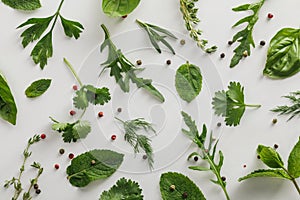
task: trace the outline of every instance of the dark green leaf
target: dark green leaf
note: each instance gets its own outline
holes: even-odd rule
[[[0,72],[0,117],[6,121],[14,125],[16,124],[17,113],[17,109],[15,101],[10,89],[10,88],[6,80],[2,74]]]
[[[84,28],[79,22],[69,20],[64,18],[60,15],[61,22],[64,29],[65,34],[69,37],[75,37],[73,38],[78,39],[80,36],[80,34]]]
[[[276,79],[281,79],[293,76],[300,71],[300,56],[299,52],[300,44],[300,29],[286,28],[282,28],[272,39],[268,51],[267,55],[267,59],[263,73],[266,76]]]
[[[188,102],[190,102],[196,98],[199,94],[201,90],[202,86],[202,77],[201,73],[200,68],[195,65],[191,64],[187,63],[182,65],[178,68],[176,72],[175,83],[176,89],[180,97],[184,100]]]
[[[182,174],[174,172],[169,172],[161,175],[160,182],[160,189],[162,197],[163,200],[181,200],[183,199],[182,195],[186,192],[188,196],[188,198],[186,199],[195,200],[204,200],[206,199],[201,191],[196,185],[193,181],[192,181],[186,176]],[[171,184],[175,186],[175,190],[174,191],[170,190],[170,189]]]
[[[95,105],[103,105],[108,102],[111,98],[110,96],[109,89],[104,87],[102,88],[95,88],[95,87],[91,85],[87,85],[83,87],[86,89],[86,95],[89,102]]]
[[[238,179],[238,181],[242,181],[250,178],[261,177],[271,177],[275,178],[290,179],[290,178],[286,172],[282,169],[259,169],[261,170],[257,170],[245,176]]]
[[[141,0],[103,0],[102,3],[102,9],[105,14],[112,17],[124,16],[132,12],[138,5],[140,1]]]
[[[196,166],[191,166],[188,168],[193,170],[200,171],[210,171],[210,169],[206,167]]]
[[[261,160],[268,166],[272,168],[283,168],[284,163],[283,162],[278,152],[276,152],[273,148],[262,145],[259,145],[257,149],[257,152],[260,157]]]
[[[69,182],[74,186],[79,187],[83,187],[87,186],[90,182],[98,180],[107,178],[113,174],[119,167],[122,164],[124,155],[110,150],[93,150],[82,154],[73,159],[70,166],[68,166],[67,170],[68,178]]]
[[[41,79],[32,83],[25,91],[26,96],[29,98],[34,98],[40,96],[45,93],[50,86],[51,82],[51,79]]]
[[[2,0],[3,3],[11,7],[12,8],[22,10],[33,10],[37,9],[41,7],[41,4],[39,0]]]
[[[294,178],[296,178],[300,177],[300,137],[297,143],[292,150],[289,156],[288,161],[288,171],[290,175]]]

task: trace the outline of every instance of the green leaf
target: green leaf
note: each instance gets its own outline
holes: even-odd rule
[[[25,91],[26,96],[29,98],[34,98],[40,96],[45,93],[50,86],[51,82],[51,79],[39,79],[41,80],[34,81]]]
[[[78,39],[80,36],[80,34],[84,28],[79,22],[69,20],[64,18],[60,15],[61,22],[64,29],[64,31],[66,35],[66,36],[71,37],[75,37],[73,38]]]
[[[300,45],[300,29],[288,28],[283,28],[272,38],[270,44],[267,55],[267,59],[263,73],[267,77],[275,79],[282,79],[290,77],[294,75],[300,71],[300,55],[299,51]]]
[[[73,99],[73,103],[76,108],[80,109],[84,109],[88,107],[89,103],[87,98],[87,94],[83,86],[80,90],[76,91],[76,95]]]
[[[198,127],[197,129],[196,122],[193,120],[192,120],[191,116],[186,113],[183,111],[182,110],[181,114],[183,118],[185,123],[190,130],[188,131],[184,129],[182,129],[183,133],[187,136],[192,140],[193,140],[199,136]]]
[[[3,3],[9,6],[14,9],[23,10],[33,10],[37,9],[41,7],[41,4],[39,0],[2,0]]]
[[[112,17],[124,16],[132,12],[138,5],[140,1],[141,0],[103,0],[102,3],[102,9],[105,14]]]
[[[284,164],[278,152],[276,152],[273,148],[262,145],[259,145],[257,149],[257,152],[260,157],[261,160],[268,166],[272,168],[283,168]]]
[[[32,25],[24,31],[21,35],[22,39],[22,44],[24,48],[31,42],[32,42],[39,39],[44,32],[46,30],[54,16],[49,16],[51,17],[43,18],[32,18],[23,23],[16,28],[21,28],[28,25]]]
[[[108,102],[111,98],[110,96],[109,89],[104,87],[102,88],[95,88],[95,87],[91,85],[87,85],[83,87],[87,90],[86,91],[87,100],[91,103],[95,105],[103,105]]]
[[[196,185],[193,181],[192,181],[186,176],[182,174],[174,172],[169,172],[161,175],[160,182],[160,189],[162,197],[163,200],[181,200],[183,199],[182,195],[184,194],[182,193],[187,193],[188,197],[187,199],[194,200],[204,200],[206,199],[201,191]],[[172,186],[172,185],[176,186],[174,191],[170,190],[170,186]]]
[[[296,178],[300,177],[300,137],[297,143],[292,150],[289,156],[288,161],[288,171],[290,175],[294,178]]]
[[[52,32],[49,32],[38,42],[34,48],[31,53],[32,58],[35,64],[40,64],[40,68],[43,69],[47,64],[47,59],[51,57],[52,57],[53,52],[52,41]]]
[[[198,166],[191,166],[188,168],[193,170],[200,171],[210,171],[210,169],[206,167]]]
[[[73,134],[77,140],[78,139],[86,138],[86,137],[91,131],[91,126],[89,121],[84,121],[80,120],[80,121],[76,123],[73,127]]]
[[[276,178],[289,179],[290,181],[290,178],[286,172],[282,169],[261,169],[254,171],[247,175],[238,179],[239,182],[250,178],[261,177],[269,177]]]
[[[216,92],[214,97],[213,98],[213,109],[215,110],[215,114],[219,116],[225,117],[227,112],[227,95],[225,91],[224,90]]]
[[[117,181],[117,183],[108,191],[104,191],[101,195],[100,199],[98,200],[143,200],[142,190],[137,182],[130,180],[131,179],[128,180],[124,178],[122,178]]]
[[[76,187],[85,187],[91,182],[101,179],[107,178],[113,174],[119,167],[122,164],[124,155],[110,150],[93,150],[82,154],[73,159],[70,166],[68,166],[67,171],[68,179],[71,184]]]
[[[178,93],[181,98],[189,103],[196,98],[199,94],[201,90],[202,86],[202,77],[201,73],[200,68],[195,65],[191,64],[187,63],[182,65],[178,68],[176,72],[175,83],[176,89]]]
[[[14,125],[16,125],[17,111],[17,109],[15,101],[10,89],[10,88],[6,80],[2,74],[0,72],[0,117],[6,121]]]

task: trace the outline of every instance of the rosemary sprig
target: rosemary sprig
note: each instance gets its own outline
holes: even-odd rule
[[[143,129],[147,132],[152,132],[156,133],[156,132],[152,126],[152,124],[146,121],[142,118],[139,118],[131,120],[124,121],[116,117],[114,118],[119,121],[123,124],[125,134],[124,135],[124,139],[134,148],[134,152],[135,154],[140,152],[140,149],[144,150],[147,156],[148,162],[150,169],[153,169],[153,165],[154,161],[153,156],[153,150],[151,144],[151,139],[144,135],[137,134],[137,131]]]
[[[175,51],[172,47],[165,39],[167,37],[169,37],[173,39],[177,39],[177,37],[169,31],[156,25],[151,24],[143,22],[137,19],[136,21],[140,27],[142,27],[147,33],[149,37],[151,43],[156,50],[160,53],[161,53],[161,50],[158,44],[159,42],[163,43],[175,56]],[[160,34],[161,32],[162,34],[162,35]]]
[[[289,99],[292,104],[293,105],[288,105],[278,106],[270,111],[274,112],[279,113],[279,115],[290,115],[290,118],[289,116],[288,121],[294,118],[295,116],[300,115],[300,91],[295,91],[297,92],[292,92],[288,95],[282,97]]]
[[[40,139],[41,139],[39,135],[34,135],[33,137],[28,140],[27,145],[24,151],[23,152],[23,158],[24,156],[23,162],[19,170],[19,175],[16,177],[14,177],[10,180],[5,181],[4,187],[7,188],[8,188],[12,185],[13,185],[15,190],[13,195],[12,200],[17,200],[21,194],[23,190],[23,186],[21,180],[23,173],[25,170],[25,165],[27,160],[32,154],[31,150],[30,152],[29,150],[32,145],[40,141]],[[26,196],[28,196],[28,191],[23,194]]]
[[[199,47],[207,53],[212,53],[216,51],[217,50],[217,46],[213,46],[208,48],[206,48],[208,41],[204,39],[201,39],[202,31],[202,30],[196,28],[196,26],[200,21],[200,20],[197,16],[198,8],[195,8],[195,3],[193,3],[199,1],[197,0],[180,0],[180,10],[183,15],[183,20],[184,18],[186,28],[189,32],[192,39],[197,42],[197,46]]]

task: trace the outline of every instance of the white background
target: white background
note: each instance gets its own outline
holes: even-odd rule
[[[65,121],[72,120],[67,114],[72,107],[72,86],[75,80],[62,61],[63,57],[67,57],[78,71],[91,51],[98,47],[104,37],[100,24],[104,23],[109,29],[112,36],[136,29],[137,25],[134,21],[138,19],[162,26],[179,33],[187,35],[179,8],[179,1],[169,0],[162,0],[142,1],[136,10],[125,19],[109,18],[102,13],[100,1],[65,1],[61,13],[66,18],[79,21],[86,27],[79,40],[66,38],[59,22],[55,27],[53,35],[54,55],[48,60],[48,64],[42,72],[33,62],[29,56],[34,45],[30,44],[26,49],[22,49],[20,35],[24,29],[16,30],[17,26],[32,17],[44,17],[52,15],[60,2],[58,1],[42,1],[43,7],[35,12],[21,12],[13,10],[0,3],[0,24],[1,28],[0,41],[0,70],[6,76],[15,97],[18,108],[18,117],[16,127],[0,120],[0,155],[1,159],[0,170],[0,183],[17,175],[19,167],[22,161],[22,153],[28,138],[35,134],[46,133],[48,138],[32,148],[33,154],[28,163],[39,161],[45,169],[39,183],[42,193],[35,199],[62,199],[66,200],[85,199],[98,199],[102,191],[109,189],[120,177],[132,178],[140,183],[146,200],[153,200],[160,199],[159,182],[160,174],[169,171],[176,171],[181,172],[188,176],[201,188],[207,199],[216,200],[225,199],[223,194],[219,187],[210,183],[209,179],[214,177],[209,173],[193,172],[187,168],[191,164],[186,161],[186,156],[196,148],[191,147],[179,160],[163,169],[152,172],[135,174],[118,171],[108,179],[101,181],[97,181],[82,189],[71,187],[66,178],[65,169],[69,164],[68,153],[72,152],[77,155],[91,148],[79,142],[75,144],[65,144],[56,132],[51,131],[49,115]],[[223,127],[218,148],[223,151],[225,158],[222,174],[227,177],[227,188],[232,200],[298,199],[299,197],[291,182],[274,179],[254,179],[239,183],[237,179],[258,168],[264,167],[262,163],[256,159],[255,151],[258,144],[273,145],[278,144],[280,153],[285,161],[298,138],[300,129],[297,118],[287,123],[285,117],[278,117],[278,123],[274,126],[270,123],[276,115],[268,111],[276,106],[287,103],[281,96],[299,89],[298,75],[284,80],[270,80],[262,76],[262,72],[266,58],[267,46],[260,48],[259,43],[260,39],[268,42],[277,31],[284,27],[299,28],[299,2],[295,0],[280,1],[280,0],[266,1],[260,13],[260,18],[254,29],[253,35],[257,46],[252,52],[251,56],[243,60],[233,69],[228,68],[234,47],[228,47],[227,42],[240,28],[230,28],[234,23],[247,13],[234,13],[231,8],[249,1],[202,1],[197,3],[199,10],[199,17],[202,21],[198,27],[204,31],[203,37],[209,40],[209,44],[216,44],[219,48],[215,54],[203,56],[202,50],[197,50],[187,58],[195,59],[200,55],[204,60],[211,59],[219,73],[215,78],[221,77],[225,87],[231,80],[240,81],[245,87],[245,98],[247,102],[263,104],[259,110],[247,110],[238,127],[233,128]],[[27,99],[24,94],[24,90],[33,81],[41,78],[49,78],[53,79],[50,89],[42,96],[34,100]],[[202,105],[210,111],[200,111],[199,126],[207,120],[211,120],[211,114],[210,104]],[[11,189],[6,190],[1,187],[0,192],[0,199],[10,199],[13,193]],[[24,182],[28,181],[35,173],[30,168],[24,176]],[[60,148],[66,148],[66,154],[61,156],[57,153]],[[101,108],[111,114],[112,105]],[[59,163],[61,167],[57,172],[53,167],[54,163]],[[270,20],[266,19],[269,12],[274,13],[274,18]],[[110,143],[109,139],[110,133],[106,133],[108,138],[103,137],[103,141]],[[161,65],[169,57],[161,55]],[[219,56],[223,51],[226,55],[225,59],[220,60]],[[189,143],[188,138],[182,137],[183,144]],[[175,116],[171,113],[167,113],[166,117],[171,118]],[[112,121],[111,116],[106,116],[105,120]],[[176,147],[169,147],[170,151],[176,151]],[[99,63],[95,62],[95,66],[90,67],[98,67],[100,72]],[[134,43],[136,38],[126,40]],[[211,128],[216,129],[212,119]],[[113,80],[105,73],[107,80]],[[201,119],[208,113],[208,119]],[[150,41],[144,39],[145,46]],[[191,40],[187,45],[195,45]],[[122,142],[121,135],[117,141]],[[204,63],[198,62],[199,67]],[[134,160],[140,162],[139,157]],[[100,144],[97,148],[103,148]],[[247,167],[243,168],[244,163]]]

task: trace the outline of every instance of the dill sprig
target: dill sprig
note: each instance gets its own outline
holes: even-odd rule
[[[156,132],[152,126],[152,124],[144,120],[144,118],[139,118],[131,120],[124,121],[116,117],[115,118],[123,124],[125,135],[124,133],[124,138],[134,149],[134,154],[139,153],[141,149],[146,153],[148,162],[150,169],[153,169],[154,158],[153,157],[153,150],[151,144],[151,139],[144,135],[138,134],[137,135],[137,131],[142,130],[142,129],[147,132],[152,132],[156,133]]]
[[[292,104],[293,105],[288,105],[278,106],[270,111],[275,112],[279,113],[279,115],[290,115],[290,116],[287,121],[288,121],[295,117],[295,116],[300,114],[300,91],[295,91],[297,92],[292,92],[288,95],[282,97],[289,99]]]

